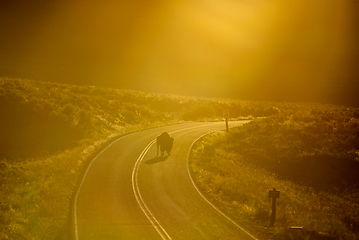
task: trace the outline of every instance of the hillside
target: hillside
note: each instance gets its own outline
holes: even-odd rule
[[[359,109],[337,106],[313,104],[293,104],[276,115],[268,118],[259,118],[225,135],[216,133],[203,139],[197,145],[193,151],[191,168],[197,183],[206,195],[234,217],[240,220],[244,218],[253,220],[260,226],[268,226],[271,214],[271,203],[268,198],[268,190],[275,188],[281,192],[280,197],[277,201],[277,220],[276,227],[269,230],[273,236],[280,234],[279,239],[283,239],[285,230],[292,226],[299,226],[319,232],[326,232],[340,239],[359,239],[359,174]],[[215,148],[215,154],[211,156],[204,153],[204,146]]]
[[[0,235],[2,239],[26,239],[54,239],[65,225],[69,211],[70,201],[77,180],[88,160],[110,141],[119,136],[131,132],[147,128],[187,121],[193,121],[219,119],[223,119],[223,109],[229,109],[232,118],[270,116],[279,112],[271,103],[188,97],[171,95],[161,95],[127,90],[107,89],[90,86],[80,86],[41,82],[18,79],[0,78],[0,107],[1,111],[0,128],[0,200]]]
[[[339,106],[309,103],[259,102],[157,94],[135,91],[41,82],[18,79],[0,78],[0,107],[1,113],[0,134],[0,235],[2,239],[57,239],[64,233],[70,208],[70,201],[78,179],[87,163],[109,142],[122,135],[143,129],[186,121],[223,120],[223,110],[228,109],[232,119],[250,118],[254,121],[228,134],[219,133],[204,140],[194,149],[192,171],[204,192],[210,193],[209,197],[231,211],[235,218],[246,216],[259,226],[266,224],[269,215],[267,189],[275,187],[281,190],[282,198],[278,201],[287,211],[278,216],[278,229],[284,229],[291,225],[309,223],[311,227],[354,239],[359,231],[359,209],[357,199],[358,191],[359,113],[358,109]],[[215,158],[210,159],[202,153],[205,145],[215,146]],[[297,213],[314,211],[317,215],[298,217]],[[334,215],[340,216],[339,220],[328,221],[323,225],[323,219],[334,219]],[[303,201],[308,204],[303,207],[293,204]],[[318,211],[316,207],[320,200],[321,206]],[[313,218],[317,223],[306,221]],[[339,215],[340,211],[349,214]]]
[[[198,98],[169,95],[160,95],[143,92],[124,90],[98,88],[91,86],[80,86],[15,79],[0,78],[0,107],[2,115],[0,121],[0,146],[2,146],[0,157],[9,159],[34,157],[44,154],[49,154],[75,146],[85,139],[103,135],[130,125],[164,123],[173,121],[194,120],[209,118],[222,118],[222,109],[230,109],[232,117],[249,116],[268,116],[276,113],[276,109],[268,104],[261,104],[259,109],[256,102],[233,101],[221,99]]]

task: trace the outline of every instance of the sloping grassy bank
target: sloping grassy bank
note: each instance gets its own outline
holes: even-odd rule
[[[1,181],[2,187],[1,192],[1,235],[2,239],[67,239],[69,233],[67,225],[69,214],[71,201],[77,182],[87,163],[92,158],[107,145],[116,138],[124,134],[149,128],[152,125],[137,125],[122,128],[120,131],[114,131],[111,135],[89,139],[84,143],[51,155],[15,161],[11,161],[3,160],[0,164]]]
[[[192,152],[190,164],[192,173],[198,185],[206,195],[224,209],[228,213],[239,221],[248,218],[262,227],[263,232],[266,232],[264,226],[268,226],[271,213],[271,202],[268,196],[268,190],[275,188],[281,192],[280,197],[277,202],[277,221],[274,228],[267,230],[267,237],[283,238],[283,230],[291,226],[300,226],[319,232],[327,232],[341,239],[359,239],[359,233],[359,123],[359,110],[355,109],[336,106],[309,104],[294,105],[279,107],[282,113],[268,118],[256,119],[242,127],[237,128],[229,133],[218,133],[207,136],[197,143]],[[215,149],[215,156],[204,155],[204,146],[210,146]]]
[[[154,94],[127,90],[106,89],[89,86],[77,86],[17,79],[0,78],[0,107],[1,111],[0,128],[0,239],[56,239],[66,224],[70,206],[70,200],[80,175],[89,160],[107,144],[117,137],[127,133],[153,127],[186,121],[195,121],[213,119],[222,119],[223,109],[229,109],[232,117],[237,118],[248,117],[266,117],[278,114],[278,110],[273,103],[261,102],[238,101]]]

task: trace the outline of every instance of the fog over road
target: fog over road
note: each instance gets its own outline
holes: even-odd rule
[[[130,134],[116,140],[95,158],[90,164],[78,190],[74,202],[73,225],[73,239],[187,239],[255,239],[255,233],[251,233],[221,213],[201,196],[193,184],[187,168],[187,156],[192,143],[201,136],[212,131],[225,130],[225,122],[209,123],[201,123],[188,123],[157,128]],[[158,158],[156,154],[155,137],[165,131],[169,132],[174,139],[174,145],[170,157]],[[247,121],[229,122],[230,127],[240,126]]]

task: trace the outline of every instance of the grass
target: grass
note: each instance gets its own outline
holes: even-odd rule
[[[80,175],[88,162],[107,144],[114,139],[124,134],[158,126],[187,121],[198,121],[206,119],[222,119],[223,108],[232,109],[232,116],[240,118],[247,115],[258,116],[267,116],[277,113],[270,103],[263,103],[259,112],[256,102],[188,97],[113,89],[106,89],[89,86],[80,86],[41,82],[19,79],[0,78],[0,107],[2,116],[0,120],[0,195],[0,239],[56,239],[62,236],[68,220],[71,198]]]
[[[239,221],[246,219],[251,219],[252,223],[264,227],[256,230],[263,233],[264,238],[284,239],[284,231],[291,226],[299,226],[319,232],[326,232],[340,239],[358,239],[359,235],[359,179],[358,144],[358,119],[357,110],[331,106],[309,105],[298,110],[284,111],[278,115],[268,118],[257,119],[227,134],[221,132],[205,137],[196,144],[191,155],[190,167],[197,184],[208,197],[222,207],[226,212]],[[277,217],[275,227],[269,230],[268,226],[271,213],[271,202],[268,196],[268,190],[274,188],[281,191],[280,196],[277,202]],[[205,146],[210,146],[215,149],[215,155],[209,156],[204,153]]]
[[[359,111],[356,109],[316,104],[259,102],[179,96],[122,90],[41,82],[19,79],[0,78],[0,107],[2,116],[0,120],[0,214],[0,239],[58,239],[66,228],[70,207],[70,201],[79,178],[86,164],[109,142],[124,134],[153,127],[186,121],[195,121],[223,119],[223,109],[228,109],[232,119],[251,118],[257,120],[226,135],[217,134],[204,139],[194,151],[191,166],[200,186],[212,200],[219,202],[238,219],[251,218],[259,225],[267,224],[269,211],[268,189],[274,187],[282,191],[278,204],[278,229],[296,224],[330,232],[347,239],[356,239],[358,231],[358,208],[356,186],[356,165],[354,160],[358,158]],[[301,169],[308,173],[317,166],[322,166],[320,182],[314,175],[303,176],[287,169]],[[204,145],[210,144],[216,147],[216,157],[210,159],[202,154]],[[304,211],[313,214],[302,216]]]
[[[3,161],[1,171],[3,187],[1,194],[5,197],[1,211],[5,213],[1,218],[2,229],[2,239],[54,239],[60,236],[68,220],[69,209],[71,199],[80,175],[89,159],[94,157],[97,152],[104,147],[115,138],[125,133],[148,128],[147,124],[146,126],[142,126],[130,127],[103,139],[99,139],[91,145],[85,144],[69,149],[53,155],[32,159],[23,160],[9,164]]]

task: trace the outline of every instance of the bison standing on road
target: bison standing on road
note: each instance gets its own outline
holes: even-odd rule
[[[165,152],[167,152],[169,156],[173,145],[174,138],[173,140],[172,136],[171,138],[167,132],[163,132],[162,134],[158,136],[156,140],[157,144],[157,154],[158,156],[160,150],[161,152],[161,156],[163,156]]]

